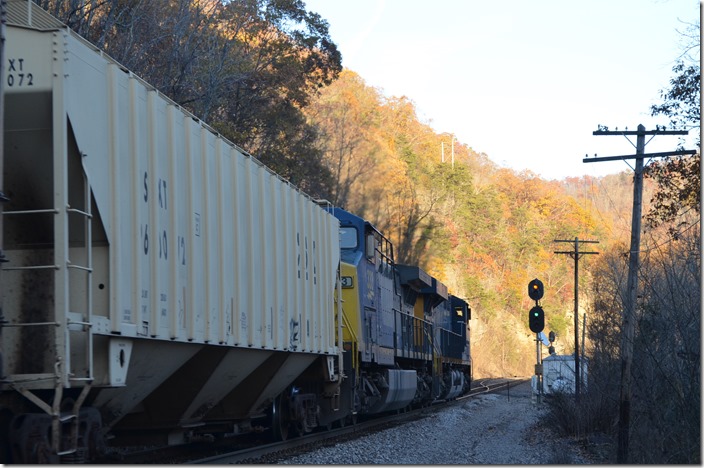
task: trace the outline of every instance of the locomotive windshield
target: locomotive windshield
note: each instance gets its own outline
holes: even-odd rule
[[[358,246],[358,236],[357,229],[353,227],[340,227],[340,244],[341,248],[346,249],[356,249]]]

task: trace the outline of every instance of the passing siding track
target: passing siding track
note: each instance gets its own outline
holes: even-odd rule
[[[281,442],[271,443],[251,439],[245,447],[246,438],[231,439],[230,443],[225,440],[205,445],[182,447],[177,451],[160,455],[151,454],[148,458],[150,463],[218,464],[259,463],[276,463],[277,460],[316,449],[324,445],[330,445],[364,436],[369,433],[379,431],[408,422],[422,419],[450,405],[462,402],[477,395],[503,390],[525,382],[527,379],[487,379],[475,381],[469,393],[451,401],[437,401],[429,406],[388,415],[372,419],[360,421],[353,425],[313,433]],[[120,462],[140,463],[140,455],[125,458]],[[240,446],[233,450],[235,443]]]

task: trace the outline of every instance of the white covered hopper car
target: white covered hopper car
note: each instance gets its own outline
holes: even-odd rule
[[[30,1],[9,0],[3,79],[5,95],[3,195],[3,266],[1,271],[2,315],[0,323],[0,435],[4,457],[14,462],[84,461],[96,458],[106,439],[150,441],[173,444],[214,432],[240,433],[263,427],[282,438],[291,426],[303,431],[334,421],[342,369],[335,296],[339,263],[339,224],[334,215],[73,32]]]

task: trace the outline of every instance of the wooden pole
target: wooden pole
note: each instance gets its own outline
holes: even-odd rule
[[[618,440],[617,463],[627,463],[629,439],[629,428],[631,397],[631,372],[633,356],[633,344],[635,329],[635,315],[638,287],[637,277],[640,265],[640,258],[639,254],[641,231],[643,172],[644,162],[642,157],[636,159],[634,177],[632,224],[627,285],[627,292],[623,316],[623,329],[621,345],[621,373]],[[645,138],[645,127],[639,124],[638,129],[636,152],[637,156],[644,154]]]
[[[578,237],[575,237],[574,244],[574,305],[574,328],[575,350],[575,402],[579,404],[581,382],[579,352],[579,335],[578,306],[579,302],[578,299],[579,289],[578,285],[579,245],[579,241]]]
[[[578,271],[579,260],[582,254],[598,254],[598,252],[579,252],[579,246],[580,242],[578,237],[574,238],[574,251],[555,251],[556,254],[566,254],[571,256],[574,260],[574,316],[575,370],[575,401],[579,404],[581,383],[581,369],[579,355],[579,329],[578,310],[579,304],[578,297],[579,293],[578,280],[579,276]],[[592,240],[582,240],[582,243],[598,243],[598,241]],[[554,242],[573,242],[568,240],[554,240]]]
[[[621,372],[619,418],[617,458],[617,463],[627,463],[628,457],[630,411],[632,388],[631,373],[635,327],[635,313],[638,289],[637,278],[640,262],[639,253],[640,247],[644,158],[650,158],[696,154],[697,150],[680,150],[676,151],[645,154],[645,135],[688,135],[688,130],[668,130],[657,128],[648,132],[641,123],[636,131],[610,131],[605,127],[600,127],[592,135],[622,135],[626,137],[630,135],[637,135],[636,155],[584,158],[583,162],[593,162],[635,159],[632,223],[631,239],[629,257],[629,267],[626,296],[624,302],[621,343]]]

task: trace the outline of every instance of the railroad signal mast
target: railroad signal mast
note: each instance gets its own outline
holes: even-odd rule
[[[583,158],[584,163],[606,161],[635,159],[632,223],[627,290],[624,306],[622,326],[621,357],[621,377],[617,463],[626,463],[628,456],[628,448],[631,390],[631,368],[633,356],[633,342],[635,331],[635,308],[637,296],[637,276],[640,265],[639,257],[642,214],[642,198],[644,163],[644,158],[653,158],[696,154],[697,150],[684,150],[667,152],[651,153],[644,152],[646,146],[645,135],[651,135],[651,139],[658,135],[688,135],[688,130],[669,130],[656,126],[656,130],[645,131],[645,127],[641,123],[636,131],[609,131],[607,127],[599,125],[597,130],[592,133],[597,136],[612,135],[637,136],[636,155]]]
[[[528,291],[529,297],[535,301],[535,306],[529,312],[529,327],[532,332],[536,333],[536,357],[537,361],[536,366],[535,373],[537,377],[538,391],[538,402],[540,402],[540,396],[542,393],[542,364],[540,348],[541,342],[539,335],[544,330],[544,312],[542,308],[539,304],[539,300],[543,297],[544,293],[543,283],[537,278],[529,282],[528,287]]]

